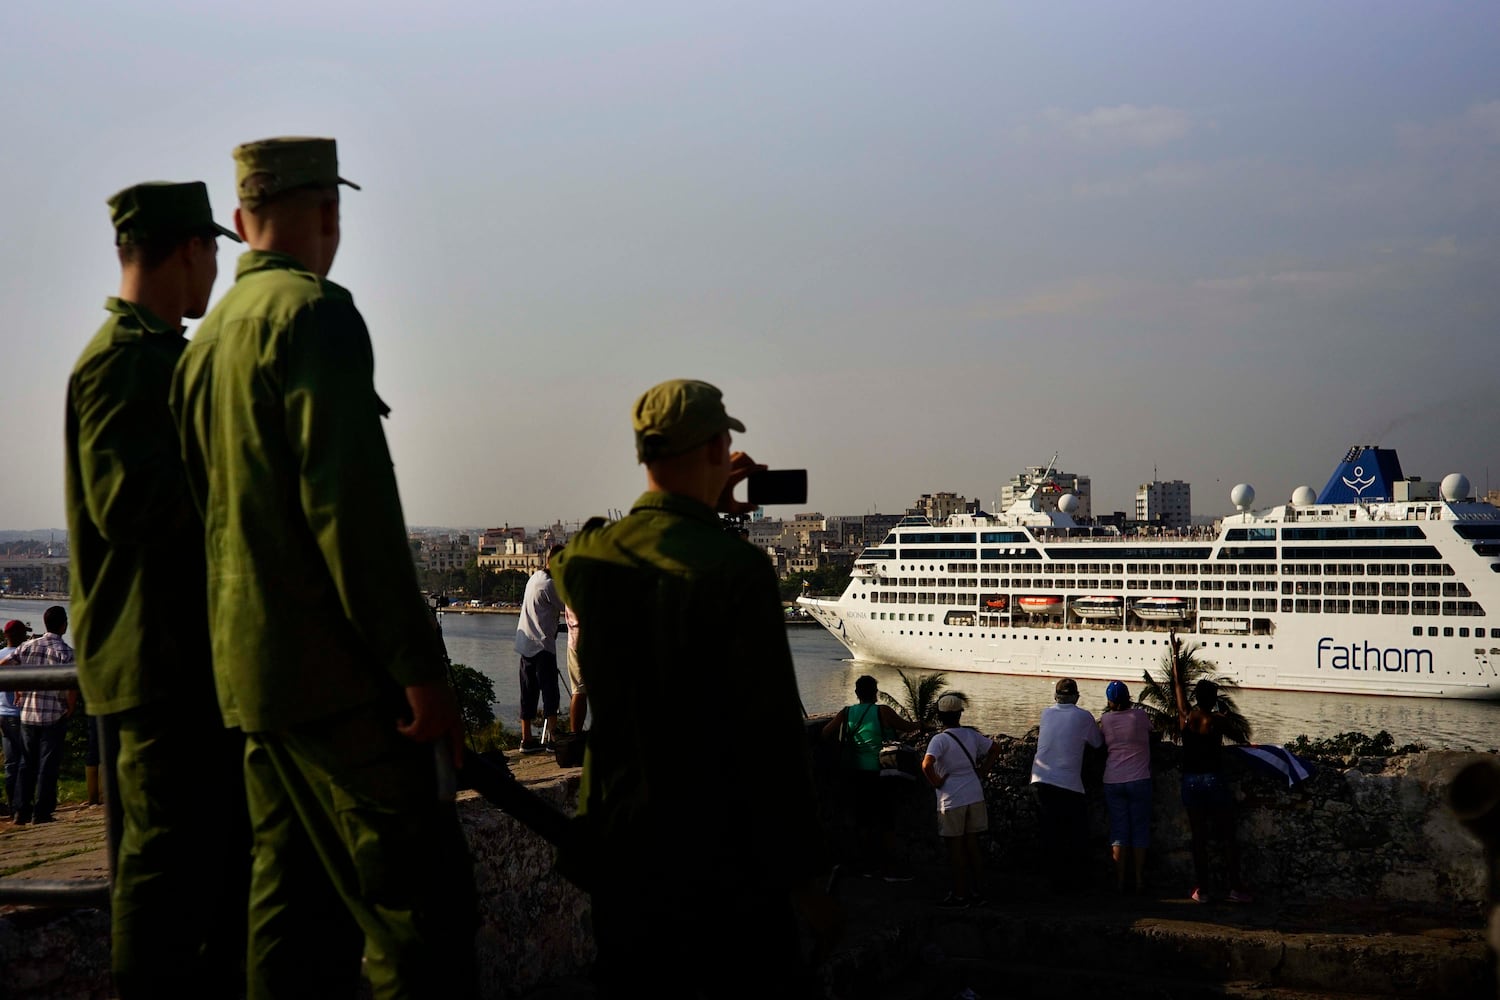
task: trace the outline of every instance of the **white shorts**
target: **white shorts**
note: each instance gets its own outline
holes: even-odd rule
[[[983,801],[944,811],[940,810],[938,814],[940,837],[958,837],[968,833],[984,832],[988,829],[987,806]]]

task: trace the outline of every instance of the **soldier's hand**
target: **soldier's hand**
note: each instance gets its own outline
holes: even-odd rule
[[[447,736],[452,752],[454,767],[461,767],[464,738],[462,719],[453,690],[445,680],[404,687],[405,695],[411,711],[410,721],[397,721],[397,729],[400,734],[417,742],[425,743]]]
[[[745,452],[732,452],[730,456],[730,474],[717,505],[717,510],[722,513],[735,514],[746,514],[756,509],[756,505],[735,499],[733,493],[736,486],[753,472],[766,470],[767,466],[757,463]]]

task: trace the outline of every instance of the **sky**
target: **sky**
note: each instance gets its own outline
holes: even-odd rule
[[[736,443],[771,467],[809,469],[808,511],[899,512],[921,493],[949,490],[991,502],[1014,473],[1049,461],[1092,478],[1094,511],[1132,510],[1135,487],[1154,476],[1191,482],[1195,514],[1227,513],[1233,484],[1253,483],[1260,505],[1283,502],[1299,484],[1321,487],[1351,444],[1396,447],[1409,476],[1465,472],[1478,490],[1500,487],[1500,5],[1437,2],[821,3],[469,3],[10,1],[0,7],[0,343],[7,379],[0,528],[62,526],[64,402],[68,373],[119,283],[105,198],[136,181],[204,179],[222,222],[233,213],[233,146],[275,134],[336,137],[342,174],[364,186],[343,196],[343,243],[329,277],[351,290],[372,332],[378,391],[393,409],[386,427],[409,524],[466,526],[569,522],[628,505],[643,486],[628,419],[636,395],[668,377],[710,380],[748,429]],[[223,242],[215,300],[232,284],[235,247]]]

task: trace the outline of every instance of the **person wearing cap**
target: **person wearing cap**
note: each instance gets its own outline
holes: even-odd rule
[[[24,744],[21,738],[19,712],[13,691],[0,691],[0,749],[4,755],[4,782],[5,804],[1,815],[10,815],[16,802],[17,781],[24,754]],[[0,666],[10,662],[14,659],[16,650],[29,636],[29,628],[20,620],[10,620],[4,625],[3,632],[5,646],[0,649]]]
[[[201,523],[189,495],[168,395],[174,368],[186,345],[182,320],[204,316],[217,274],[217,237],[240,238],[213,220],[205,183],[142,182],[107,199],[121,274],[119,294],[105,301],[106,320],[81,353],[69,378],[66,419],[66,497],[71,559],[70,585],[80,689],[87,707],[118,738],[118,764],[110,776],[123,817],[112,897],[112,963],[116,986],[125,997],[234,985],[242,966],[248,847],[238,733],[225,729],[216,709],[208,636]],[[200,896],[205,906],[186,910],[181,899]]]
[[[824,727],[820,736],[826,741],[838,740],[843,753],[841,772],[848,788],[860,851],[854,861],[862,873],[870,876],[879,875],[887,881],[911,881],[907,869],[895,867],[895,830],[892,804],[887,801],[881,781],[881,753],[886,736],[893,733],[913,733],[920,729],[919,724],[903,718],[888,706],[877,705],[878,683],[872,675],[861,675],[855,682],[856,703],[844,707]]]
[[[961,725],[961,715],[967,702],[963,695],[949,692],[938,699],[937,716],[944,729],[931,739],[921,765],[924,776],[937,791],[939,834],[948,843],[953,888],[938,904],[946,908],[964,908],[986,902],[982,890],[982,855],[978,843],[978,834],[988,829],[988,815],[983,783],[999,756],[1000,746],[972,728]]]
[[[1055,685],[1054,704],[1044,709],[1040,722],[1037,750],[1033,762],[1031,781],[1038,805],[1042,843],[1048,850],[1056,849],[1061,861],[1052,867],[1054,890],[1075,890],[1080,882],[1080,869],[1085,857],[1086,825],[1086,801],[1082,773],[1086,747],[1100,747],[1104,739],[1092,714],[1077,705],[1079,694],[1077,683],[1071,678],[1061,678]]]
[[[371,337],[349,291],[327,278],[341,240],[337,147],[331,138],[277,138],[243,144],[234,150],[238,198],[234,224],[251,249],[238,260],[234,284],[204,320],[176,368],[171,395],[192,495],[205,524],[208,608],[214,670],[224,722],[245,732],[244,773],[253,837],[247,992],[250,997],[352,995],[363,966],[377,996],[471,996],[476,989],[473,946],[477,923],[472,866],[450,794],[442,794],[462,750],[462,724],[438,632],[418,589],[390,455],[380,422],[388,410],[374,390]]]
[[[1115,679],[1106,686],[1107,706],[1099,721],[1107,756],[1103,775],[1105,804],[1109,822],[1112,856],[1115,865],[1117,891],[1124,892],[1127,886],[1127,874],[1131,876],[1130,884],[1137,893],[1144,891],[1144,870],[1150,840],[1152,793],[1150,742],[1152,730],[1150,718],[1142,707],[1133,705],[1129,689],[1124,682]]]
[[[579,796],[580,843],[559,853],[559,868],[590,885],[597,950],[595,977],[603,996],[628,996],[660,989],[663,966],[670,963],[673,978],[708,995],[807,995],[813,992],[800,952],[793,906],[799,906],[826,945],[837,922],[836,910],[819,883],[830,868],[819,828],[802,710],[774,571],[763,553],[725,529],[716,512],[743,513],[751,507],[732,498],[732,487],[759,466],[731,446],[731,432],[746,428],[726,412],[719,389],[704,382],[673,379],[641,394],[632,411],[638,460],[646,466],[647,488],[624,519],[574,534],[552,567],[559,593],[585,623],[578,654],[593,714]],[[685,698],[697,707],[696,744],[684,745],[677,721]]]

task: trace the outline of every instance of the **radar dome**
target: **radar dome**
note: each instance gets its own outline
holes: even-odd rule
[[[1251,484],[1237,484],[1231,491],[1230,496],[1231,501],[1237,508],[1242,509],[1248,508],[1255,501],[1255,491]]]
[[[1453,473],[1446,476],[1441,483],[1441,492],[1444,499],[1449,502],[1453,502],[1467,499],[1470,489],[1470,483],[1466,476],[1460,473]]]
[[[1062,512],[1071,515],[1079,508],[1079,499],[1075,494],[1067,493],[1060,497],[1058,501],[1058,509]]]
[[[1308,506],[1313,505],[1316,501],[1316,493],[1311,487],[1304,485],[1298,487],[1293,493],[1291,497],[1291,503],[1295,506]]]

